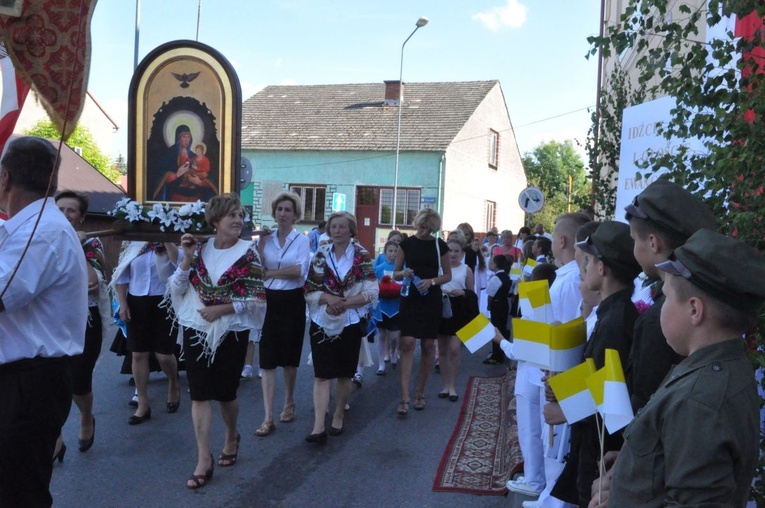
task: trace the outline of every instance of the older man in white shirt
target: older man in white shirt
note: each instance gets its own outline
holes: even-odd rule
[[[24,137],[11,142],[0,164],[0,206],[10,217],[0,228],[0,408],[0,506],[49,506],[53,503],[49,488],[56,442],[71,407],[71,389],[68,368],[68,357],[82,353],[87,315],[87,273],[82,248],[74,230],[49,196],[56,190],[58,163],[57,153],[50,142],[40,138]]]

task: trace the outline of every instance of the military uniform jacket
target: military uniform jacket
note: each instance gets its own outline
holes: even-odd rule
[[[679,364],[683,357],[674,352],[667,343],[660,326],[660,315],[665,299],[660,287],[654,297],[654,304],[641,315],[635,324],[632,346],[624,370],[625,376],[631,399],[633,409],[635,413],[646,404],[650,397],[658,388],[673,366]]]
[[[753,369],[745,354],[742,339],[735,339],[711,345],[695,352],[678,365],[624,432],[625,443],[616,464],[608,501],[608,507],[719,506],[745,507],[758,453],[759,421],[759,406]]]

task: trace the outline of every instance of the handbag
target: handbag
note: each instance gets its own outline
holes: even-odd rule
[[[398,283],[392,280],[390,276],[386,275],[381,278],[378,285],[379,287],[379,297],[386,299],[401,298],[401,284]]]
[[[442,317],[447,319],[453,317],[453,312],[450,298],[446,295],[442,293]],[[438,262],[439,266],[438,273],[439,276],[443,274],[443,270],[441,262],[441,256],[440,251],[439,240],[437,237],[435,241],[438,257]]]
[[[446,295],[442,295],[442,317],[447,319],[453,317],[453,312],[450,298]]]

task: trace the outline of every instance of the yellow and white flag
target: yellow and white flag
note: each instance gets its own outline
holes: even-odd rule
[[[541,281],[522,282],[518,284],[519,304],[523,318],[542,323],[551,323],[553,320],[553,315],[551,301],[549,291],[549,284],[547,280],[539,280]]]
[[[456,332],[457,335],[471,353],[474,353],[483,346],[492,340],[496,333],[495,327],[490,322],[488,318],[483,314],[479,313],[475,318],[462,328]]]
[[[525,361],[549,370],[551,325],[530,320],[513,318],[513,335],[514,355],[515,359]]]
[[[530,258],[526,260],[522,270],[523,275],[526,277],[530,277],[534,268],[538,265],[537,264],[536,260]]]
[[[599,412],[603,417],[606,428],[611,435],[628,425],[634,417],[618,351],[611,349],[605,349],[605,366],[594,373],[585,380],[595,402]]]
[[[606,427],[609,433],[613,434],[630,423],[634,417],[620,357],[618,351],[613,349],[606,349],[605,354],[604,406],[604,418]]]
[[[554,372],[562,372],[580,363],[581,362],[586,341],[586,325],[583,318],[579,317],[571,321],[551,328],[550,347],[550,370]]]
[[[550,378],[549,383],[569,424],[572,424],[594,414],[597,410],[594,399],[588,388],[585,380],[596,371],[594,362],[592,358],[587,358],[584,362]]]
[[[522,275],[521,267],[519,263],[515,261],[511,266],[509,277],[511,281],[516,281],[521,279]]]

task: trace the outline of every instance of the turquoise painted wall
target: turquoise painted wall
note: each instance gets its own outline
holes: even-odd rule
[[[345,193],[347,197],[347,210],[352,212],[355,207],[355,186],[393,186],[395,169],[395,152],[306,151],[243,150],[241,155],[249,159],[253,168],[253,179],[257,189],[261,181],[280,181],[290,184],[325,184],[331,187],[333,192]],[[422,197],[437,197],[439,173],[442,152],[400,152],[398,186],[422,188]]]

